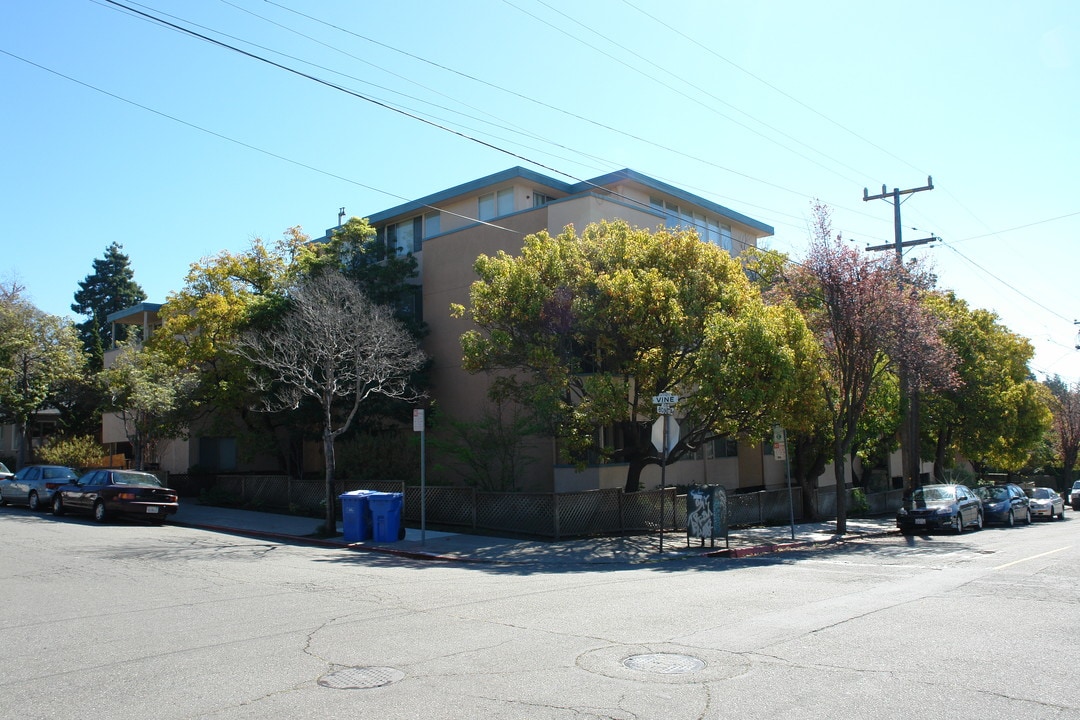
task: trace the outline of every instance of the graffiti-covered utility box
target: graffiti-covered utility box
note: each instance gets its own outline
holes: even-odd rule
[[[699,539],[704,546],[704,539],[709,539],[714,547],[716,538],[724,538],[726,546],[728,533],[727,522],[727,506],[726,491],[724,487],[715,485],[696,485],[688,487],[687,496],[687,514],[686,525],[688,546],[692,538]]]

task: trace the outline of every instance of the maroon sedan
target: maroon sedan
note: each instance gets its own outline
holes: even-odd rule
[[[59,487],[53,495],[52,511],[54,515],[61,515],[68,511],[90,513],[100,523],[112,517],[119,516],[135,517],[159,524],[169,515],[178,512],[177,491],[162,486],[157,477],[150,473],[124,470],[95,470],[87,473],[73,483]]]

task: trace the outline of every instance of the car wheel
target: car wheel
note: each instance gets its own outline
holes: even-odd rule
[[[100,523],[104,523],[107,519],[107,513],[104,502],[102,500],[98,500],[93,507],[93,516],[95,520]]]
[[[955,517],[955,533],[959,535],[963,533],[964,529],[964,524],[962,514],[962,512],[958,512]]]
[[[1014,511],[1010,510],[1007,517],[1006,522],[1007,527],[1015,527],[1015,518]]]
[[[1033,521],[1032,514],[1030,508],[1027,508],[1025,524],[1030,526],[1031,525]]]
[[[52,505],[52,514],[55,516],[60,516],[64,514],[65,510],[63,506],[62,498],[59,493],[55,493]]]
[[[977,530],[982,530],[984,526],[984,519],[981,511],[977,513],[975,528]]]
[[[6,506],[8,502],[4,498],[2,494],[2,492],[0,492],[0,507]]]
[[[31,491],[28,498],[28,505],[30,510],[35,511],[40,511],[40,502],[39,497],[36,491]]]
[[[1061,511],[1058,515],[1058,519],[1060,520],[1064,520],[1065,516],[1064,506]]]

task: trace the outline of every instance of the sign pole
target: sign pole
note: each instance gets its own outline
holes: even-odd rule
[[[425,426],[424,409],[420,408],[413,411],[413,430],[420,432],[420,483],[421,491],[420,504],[421,526],[421,541],[422,545],[426,545],[426,453],[425,442],[426,430]]]
[[[670,416],[674,414],[674,409],[680,398],[672,393],[667,392],[656,395],[652,398],[656,411],[662,417],[662,432],[658,436],[656,424],[654,422],[652,440],[653,444],[660,453],[661,465],[660,531],[659,550],[662,554],[666,517],[665,499],[666,481],[666,467],[669,451],[673,441],[678,442],[678,427],[673,439],[670,429]]]
[[[659,551],[662,555],[665,526],[665,501],[666,469],[666,462],[668,453],[669,435],[669,426],[670,412],[663,415],[664,420],[663,433],[663,449],[661,455],[661,477],[660,528]]]

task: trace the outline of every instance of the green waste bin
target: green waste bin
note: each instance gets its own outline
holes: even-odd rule
[[[369,506],[369,499],[376,492],[365,490],[356,490],[339,495],[342,511],[344,541],[349,543],[370,540],[372,536],[371,510]]]
[[[371,509],[372,535],[373,540],[379,542],[395,542],[401,539],[399,532],[402,528],[401,519],[403,500],[403,494],[399,492],[393,493],[385,493],[377,492],[369,495],[367,499]]]

